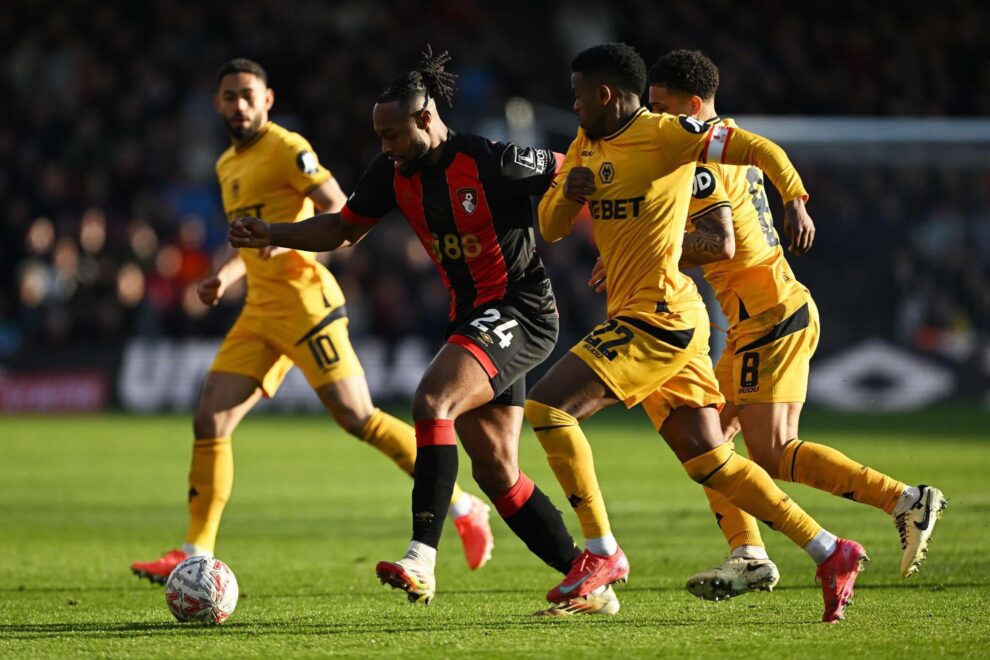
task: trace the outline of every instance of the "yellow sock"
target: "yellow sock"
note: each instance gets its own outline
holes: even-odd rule
[[[708,498],[711,510],[715,515],[720,529],[727,541],[731,550],[744,546],[754,546],[765,547],[757,525],[756,519],[733,504],[721,493],[705,486],[705,493]]]
[[[697,482],[721,493],[733,504],[754,516],[775,530],[784,534],[802,548],[808,545],[822,529],[808,514],[777,486],[767,473],[755,463],[735,453],[732,444],[727,442],[712,450],[685,462],[683,466],[691,478]]]
[[[838,451],[827,446],[795,439],[789,442],[782,453],[779,468],[780,477],[785,480],[804,484],[854,501],[866,503],[891,514],[906,485],[864,465],[857,463]]]
[[[393,461],[402,471],[411,476],[413,475],[416,455],[416,446],[415,431],[411,426],[377,408],[361,431],[361,439],[377,449]],[[451,503],[456,501],[465,493],[455,482]]]
[[[207,439],[196,439],[194,443],[192,464],[189,475],[189,505],[190,521],[185,542],[214,553],[220,519],[232,489],[233,475],[232,443],[230,437]]]
[[[555,474],[578,518],[585,538],[601,538],[611,533],[607,514],[595,472],[592,450],[575,417],[562,411],[528,399],[525,404],[525,413],[546,453],[548,462]]]

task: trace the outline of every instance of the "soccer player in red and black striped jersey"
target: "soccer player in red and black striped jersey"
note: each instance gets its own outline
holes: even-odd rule
[[[517,452],[525,398],[525,374],[550,355],[558,334],[558,319],[550,281],[535,248],[532,197],[545,193],[558,170],[556,153],[491,141],[483,137],[457,133],[443,125],[435,100],[452,101],[454,76],[444,70],[447,54],[433,55],[429,49],[418,67],[394,80],[374,105],[373,122],[382,144],[382,153],[372,161],[340,214],[322,214],[301,223],[267,225],[256,218],[242,218],[231,224],[231,244],[237,247],[281,246],[310,251],[325,251],[356,243],[389,212],[399,210],[433,259],[451,296],[446,342],[427,369],[415,393],[412,410],[418,440],[412,499],[413,535],[407,552],[398,562],[380,562],[375,569],[382,582],[406,591],[412,602],[429,602],[435,594],[435,556],[458,464],[455,432],[473,462],[473,475],[512,530],[546,563],[565,574],[579,553],[555,506],[519,468]],[[560,604],[549,610],[556,614],[615,612],[619,608],[613,592],[607,587],[597,593]]]

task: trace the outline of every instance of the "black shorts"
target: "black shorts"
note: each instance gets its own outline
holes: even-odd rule
[[[547,312],[546,308],[534,309],[528,305],[504,299],[482,305],[462,317],[451,322],[447,329],[447,342],[459,345],[471,352],[487,372],[494,394],[493,402],[523,407],[526,395],[525,378],[528,371],[540,364],[550,355],[555,345],[559,328],[559,319],[555,311]]]

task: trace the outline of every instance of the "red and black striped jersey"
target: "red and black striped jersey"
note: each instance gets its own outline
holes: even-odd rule
[[[395,208],[403,214],[437,266],[450,296],[450,319],[458,318],[483,304],[505,298],[521,298],[549,313],[555,309],[547,273],[535,249],[533,196],[543,195],[553,180],[561,157],[555,152],[490,141],[484,137],[450,132],[438,163],[420,167],[405,176],[384,153],[376,157],[364,174],[340,214],[345,221],[367,225],[376,223]]]

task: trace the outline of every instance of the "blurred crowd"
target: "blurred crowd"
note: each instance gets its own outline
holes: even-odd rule
[[[636,44],[648,61],[670,48],[699,47],[712,56],[723,72],[718,107],[733,114],[856,115],[977,115],[990,113],[990,70],[984,33],[990,13],[984,4],[949,0],[886,13],[864,3],[810,4],[786,13],[771,0],[742,5],[727,1],[658,4],[653,2],[488,3],[478,0],[331,3],[313,0],[292,3],[292,12],[273,2],[107,2],[17,0],[0,4],[0,76],[8,96],[0,111],[0,358],[84,341],[114,343],[133,336],[221,335],[236,315],[244,290],[234,287],[215,310],[198,303],[193,287],[221,258],[226,233],[213,164],[228,142],[211,103],[217,66],[234,55],[252,57],[267,67],[276,98],[273,119],[305,135],[347,192],[378,147],[369,123],[372,100],[394,76],[412,67],[423,43],[451,51],[460,92],[447,122],[455,128],[505,137],[505,101],[512,96],[569,110],[569,58],[582,47],[611,39]],[[816,194],[815,218],[842,231],[820,231],[821,249],[797,270],[821,299],[841,282],[874,309],[884,309],[890,336],[915,347],[944,342],[944,333],[966,328],[987,331],[989,242],[987,170],[889,167],[876,169],[808,168],[804,176]],[[361,248],[334,257],[331,266],[344,286],[354,327],[387,338],[438,332],[447,306],[435,271],[408,228],[393,222],[377,230]],[[544,252],[556,287],[565,327],[585,328],[602,315],[601,302],[584,284],[595,250],[585,235]],[[867,286],[831,269],[844,255],[870,258],[876,272]],[[555,135],[550,146],[566,149],[566,139]]]

